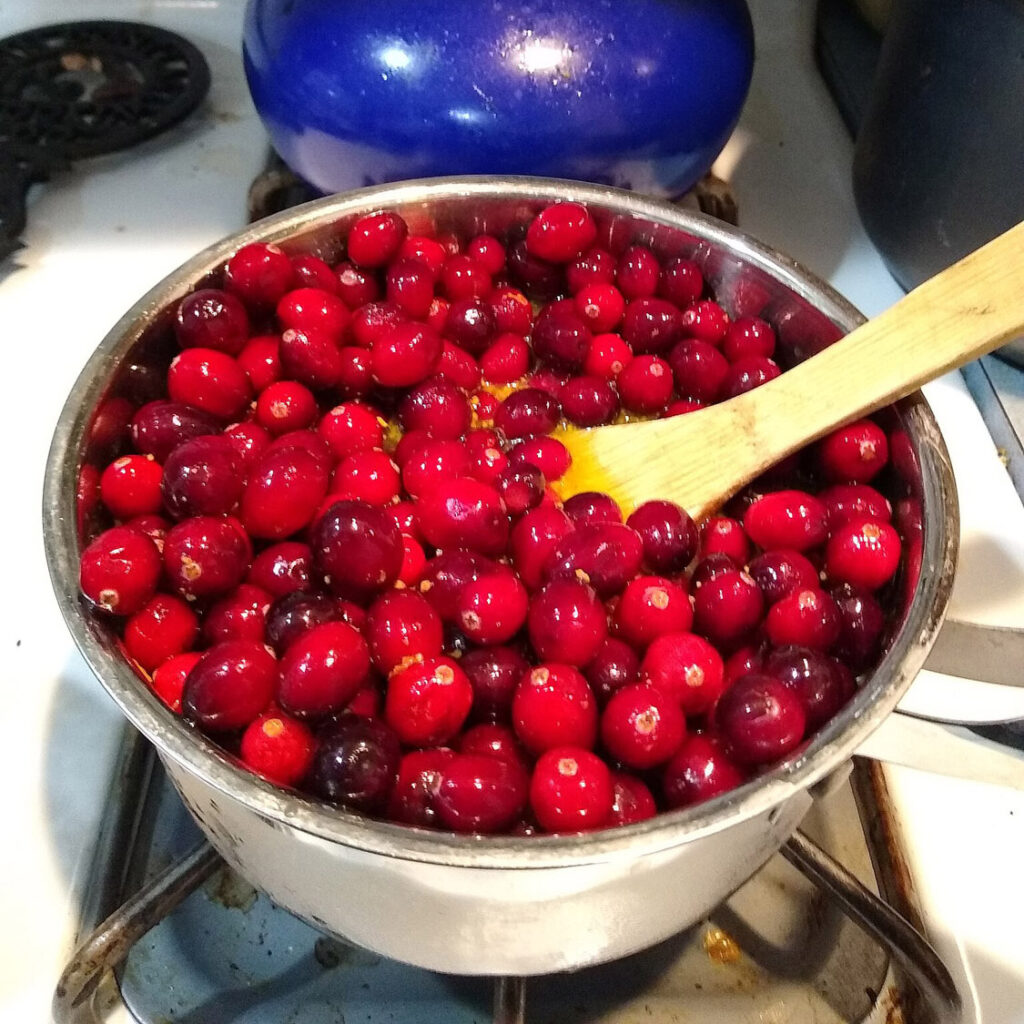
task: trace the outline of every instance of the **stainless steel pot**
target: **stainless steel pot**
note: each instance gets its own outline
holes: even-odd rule
[[[114,413],[146,391],[147,367],[168,353],[170,311],[179,299],[212,275],[239,246],[258,239],[276,242],[290,252],[311,252],[332,259],[347,224],[364,213],[386,207],[401,212],[413,231],[501,232],[553,200],[586,202],[599,221],[602,241],[613,249],[641,240],[665,255],[687,254],[698,260],[727,310],[763,314],[776,323],[784,356],[798,361],[834,341],[862,320],[855,309],[796,263],[726,226],[665,204],[613,189],[555,180],[465,178],[429,180],[363,190],[315,202],[258,223],[200,253],[141,299],[104,339],[80,375],[59,420],[46,468],[43,529],[53,585],[69,628],[92,669],[129,719],[153,742],[182,797],[213,844],[236,870],[293,913],[371,950],[430,969],[467,974],[534,975],[606,961],[648,946],[697,921],[764,863],[794,830],[811,802],[809,788],[844,763],[890,713],[921,667],[942,619],[950,592],[958,538],[957,506],[950,461],[931,411],[919,395],[890,410],[896,437],[893,462],[910,507],[920,509],[920,545],[912,543],[895,604],[887,653],[850,704],[791,759],[721,798],[622,829],[575,837],[479,838],[416,830],[367,819],[274,787],[236,766],[221,750],[166,711],[120,655],[110,624],[93,615],[78,598],[77,576],[83,517],[77,498],[80,480],[102,459]]]

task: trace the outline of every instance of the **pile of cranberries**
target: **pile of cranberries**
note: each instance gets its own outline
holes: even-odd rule
[[[729,315],[708,291],[699,263],[636,245],[606,249],[588,209],[568,202],[549,206],[508,237],[418,236],[392,211],[366,215],[351,225],[338,263],[256,242],[235,252],[216,281],[181,300],[173,324],[175,353],[160,374],[160,395],[131,410],[119,451],[80,498],[108,519],[81,554],[80,588],[99,613],[115,619],[126,655],[160,700],[257,774],[346,808],[409,825],[476,833],[575,832],[628,824],[720,794],[790,755],[843,705],[880,654],[886,605],[903,547],[885,487],[890,437],[872,418],[842,428],[777,468],[699,527],[678,505],[654,499],[625,514],[611,495],[558,492],[569,457],[557,434],[638,416],[675,416],[739,394],[778,375],[775,330],[764,318]]]

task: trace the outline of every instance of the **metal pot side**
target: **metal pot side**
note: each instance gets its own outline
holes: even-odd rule
[[[169,309],[195,287],[216,280],[216,271],[239,246],[255,240],[274,241],[287,250],[336,258],[346,225],[362,214],[386,207],[402,213],[413,231],[503,232],[552,200],[587,203],[601,226],[598,242],[616,251],[635,241],[649,244],[664,257],[683,254],[698,260],[716,294],[732,314],[762,314],[777,326],[783,361],[798,362],[839,338],[863,319],[841,296],[789,259],[716,221],[629,192],[562,180],[474,177],[417,181],[347,193],[310,203],[251,226],[198,254],[143,297],[108,334],[80,374],[59,419],[46,466],[43,509],[45,546],[54,590],[67,624],[86,661],[128,718],[153,742],[197,821],[230,864],[279,903],[312,922],[389,957],[444,971],[472,974],[530,974],[577,967],[629,954],[697,922],[772,855],[795,827],[810,803],[807,789],[844,762],[890,712],[921,667],[944,614],[952,583],[960,530],[950,460],[933,416],[920,394],[887,411],[893,436],[893,467],[905,495],[903,517],[911,522],[904,569],[894,589],[891,633],[885,656],[848,706],[788,761],[723,797],[629,827],[572,837],[473,837],[429,832],[370,820],[270,785],[247,771],[164,708],[122,656],[113,631],[78,598],[78,559],[88,522],[77,498],[80,484],[105,457],[105,419],[139,388],[147,366],[169,352]]]

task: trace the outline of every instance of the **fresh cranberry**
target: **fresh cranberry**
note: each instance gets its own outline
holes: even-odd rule
[[[774,356],[776,344],[776,334],[767,322],[757,317],[743,316],[729,324],[721,343],[721,352],[731,362],[751,357],[770,358]]]
[[[522,378],[528,372],[531,353],[529,345],[521,335],[510,333],[504,333],[497,337],[480,356],[480,365],[484,378],[492,384],[505,384],[512,383]]]
[[[684,257],[676,257],[667,261],[663,267],[658,287],[658,293],[681,309],[685,309],[700,299],[704,284],[703,276],[699,265],[691,259]]]
[[[552,263],[566,263],[579,256],[594,243],[597,228],[588,210],[578,203],[565,202],[550,205],[536,215],[529,225],[526,236],[527,249],[532,255]]]
[[[409,448],[403,448],[400,455],[403,459],[401,481],[405,491],[413,498],[418,498],[426,491],[437,487],[443,481],[451,481],[471,475],[472,465],[466,449],[462,443],[452,440],[434,440],[427,437],[415,446],[415,454],[410,456],[412,433],[404,437],[410,439]],[[418,519],[423,520],[418,510]],[[419,431],[416,436],[422,436]]]
[[[371,363],[374,381],[388,387],[406,387],[420,383],[436,371],[443,351],[441,338],[431,327],[414,322],[402,322],[392,326],[376,339],[371,347]]]
[[[884,522],[851,520],[838,527],[829,538],[825,550],[825,572],[832,581],[851,584],[871,590],[877,590],[892,578],[899,566],[902,547],[899,535],[891,524]]]
[[[738,568],[736,563],[727,553],[719,551],[707,555],[699,559],[694,566],[690,576],[690,588],[693,593],[720,574],[728,570],[734,570]]]
[[[163,504],[176,519],[199,515],[220,515],[234,512],[245,488],[242,461],[234,444],[221,434],[193,438],[176,447],[167,458],[162,475]]]
[[[246,476],[272,441],[272,437],[267,430],[254,421],[249,420],[230,425],[224,429],[222,436],[230,442],[241,459],[243,471]]]
[[[131,454],[120,457],[106,466],[100,477],[100,496],[107,509],[118,519],[128,519],[136,516],[158,512],[162,506],[161,485],[164,471],[159,463],[147,456]]]
[[[470,477],[451,480],[443,480],[425,491],[421,498],[420,521],[424,536],[434,546],[442,549],[450,547],[467,547],[486,555],[497,555],[503,552],[508,538],[509,523],[497,490]]]
[[[233,357],[219,350],[199,347],[185,349],[171,360],[167,375],[168,394],[172,401],[186,404],[226,422],[241,415],[252,397],[250,382],[243,369]]]
[[[441,619],[431,604],[421,594],[408,590],[391,590],[378,597],[369,608],[365,633],[370,646],[373,663],[385,675],[408,658],[431,658],[441,654],[443,638]]]
[[[509,286],[504,286],[495,289],[490,298],[496,321],[497,330],[503,334],[510,334],[523,337],[531,331],[533,323],[533,311],[530,302],[520,289]]]
[[[249,321],[244,304],[234,295],[216,288],[204,288],[186,296],[178,305],[175,323],[175,335],[181,349],[198,348],[217,350],[232,356],[239,355],[249,336]]]
[[[496,758],[517,764],[526,772],[528,765],[528,759],[514,731],[510,726],[494,722],[482,722],[468,728],[458,737],[457,748],[460,753],[473,754]]]
[[[221,425],[217,418],[185,403],[165,400],[157,400],[143,405],[132,417],[129,430],[132,442],[140,454],[152,456],[158,463],[163,463],[174,448],[192,437],[216,434]]]
[[[520,680],[513,696],[512,719],[516,734],[527,749],[535,755],[556,746],[571,745],[589,748],[593,746],[597,736],[598,722],[597,701],[584,676],[570,665],[550,662],[537,666]]]
[[[656,687],[646,683],[636,683],[619,689],[610,698],[603,711],[600,722],[600,732],[603,746],[615,759],[628,767],[641,770],[651,768],[668,761],[678,748],[685,734],[685,720],[678,703],[671,697]]]
[[[252,549],[242,524],[232,517],[219,518],[199,516],[184,520],[171,528],[166,535],[163,552],[164,571],[173,590],[187,599],[220,597],[235,589],[244,578],[252,559]]]
[[[574,304],[577,313],[593,333],[600,334],[612,331],[621,321],[626,308],[626,302],[621,292],[611,283],[596,282],[585,286],[575,293]]]
[[[278,677],[278,663],[262,643],[242,640],[229,640],[211,646],[197,662],[186,679],[182,701],[182,715],[203,730],[211,733],[230,732],[244,728],[266,710],[273,698]]]
[[[171,656],[155,669],[150,685],[153,691],[165,706],[176,714],[181,714],[184,689],[186,679],[201,657],[200,652],[190,651]]]
[[[266,614],[272,599],[267,592],[256,586],[243,582],[232,592],[213,603],[205,612],[202,624],[202,635],[207,644],[228,640],[248,640],[264,642]]]
[[[686,332],[690,335],[718,346],[724,338],[730,322],[728,315],[718,303],[711,299],[702,299],[692,304],[683,311],[682,322]]]
[[[639,649],[644,648],[662,634],[684,632],[691,627],[693,616],[688,593],[684,587],[663,577],[653,576],[639,576],[627,583],[616,609],[614,621],[617,635]]]
[[[555,310],[539,316],[534,327],[532,339],[534,354],[552,367],[568,372],[578,372],[582,368],[592,341],[592,334],[584,321],[572,310]]]
[[[614,390],[608,381],[600,377],[588,376],[572,377],[561,389],[559,396],[562,409],[567,419],[578,427],[589,427],[603,425],[613,420],[619,408],[618,399]]]
[[[458,624],[469,639],[479,644],[502,644],[511,639],[525,623],[528,609],[528,597],[526,589],[515,574],[506,568],[483,574],[478,579],[466,583],[459,596]]]
[[[317,431],[309,429],[290,431],[272,440],[265,453],[267,455],[278,452],[290,452],[299,450],[314,457],[322,469],[326,474],[333,466],[335,461],[329,445],[323,437]]]
[[[564,283],[563,267],[546,261],[534,255],[528,250],[525,238],[521,238],[509,247],[507,261],[509,275],[513,283],[521,287],[526,294],[538,300],[550,299],[563,291]]]
[[[447,656],[436,656],[411,662],[395,669],[389,677],[385,706],[386,720],[404,744],[411,746],[431,746],[445,743],[457,734],[468,716],[473,698],[472,684],[457,662]]]
[[[772,643],[777,646],[795,644],[826,650],[838,639],[841,628],[841,617],[835,601],[828,593],[818,587],[794,590],[771,606],[765,619],[765,632]]]
[[[622,524],[623,520],[622,511],[616,502],[608,495],[601,492],[580,492],[565,500],[563,510],[575,525],[606,523]]]
[[[354,312],[348,326],[346,338],[352,345],[367,349],[371,347],[389,331],[399,324],[407,321],[407,315],[394,303],[382,300],[361,306]]]
[[[338,719],[331,730],[320,738],[308,776],[310,787],[314,794],[333,803],[364,813],[377,813],[385,808],[394,785],[401,757],[400,743],[393,730],[382,721],[346,714]]]
[[[651,296],[646,296],[632,300],[625,309],[621,329],[622,336],[635,354],[661,354],[671,349],[680,338],[682,330],[682,316],[678,308],[667,300]]]
[[[170,521],[161,515],[155,514],[147,514],[133,517],[122,524],[142,533],[153,541],[156,545],[158,550],[162,553],[164,541],[167,532],[171,526]]]
[[[426,555],[420,543],[410,535],[402,533],[403,557],[402,564],[397,581],[408,587],[415,587],[420,581],[425,569],[427,560]]]
[[[825,505],[816,497],[803,491],[793,490],[782,490],[764,494],[753,501],[744,514],[743,525],[745,532],[754,543],[766,550],[785,548],[804,551],[822,544],[827,536],[827,514]]]
[[[470,458],[469,474],[484,483],[495,487],[510,464],[508,456],[501,450],[499,441],[494,431],[486,428],[479,428],[470,432],[463,447]]]
[[[638,571],[642,560],[642,543],[636,532],[625,524],[607,523],[582,524],[565,535],[548,557],[544,567],[544,577],[547,581],[562,579],[582,579],[593,587],[603,599],[618,593]]]
[[[388,801],[387,817],[393,821],[425,828],[438,827],[437,798],[444,770],[457,756],[455,751],[445,747],[437,747],[424,750],[412,750],[402,756],[396,780]]]
[[[778,548],[774,550],[763,552],[751,560],[748,571],[761,590],[767,605],[773,605],[795,589],[812,589],[819,585],[818,575],[814,566],[807,557],[798,551],[782,548]]]
[[[527,513],[512,529],[509,546],[514,568],[528,588],[535,589],[543,582],[544,567],[561,540],[574,529],[573,522],[565,512],[556,508],[543,506]]]
[[[834,716],[853,693],[852,677],[837,660],[815,649],[796,646],[786,646],[770,651],[765,657],[762,670],[766,675],[775,677],[794,693],[803,708],[809,730],[814,730]]]
[[[527,803],[528,793],[528,776],[522,767],[514,761],[471,753],[459,753],[443,766],[435,803],[440,822],[453,831],[486,834],[505,831],[519,819]]]
[[[690,806],[710,799],[735,788],[744,782],[744,773],[728,756],[720,743],[707,734],[689,734],[676,753],[665,767],[662,779],[662,790],[668,807],[673,809]]]
[[[704,521],[700,528],[700,540],[701,552],[704,557],[717,553],[727,554],[735,564],[741,566],[745,564],[750,554],[750,542],[741,522],[733,517],[722,515],[715,515]]]
[[[398,498],[401,484],[401,478],[398,468],[386,452],[378,450],[355,452],[346,458],[336,467],[330,483],[330,494],[349,499],[360,500],[372,505],[386,507]]]
[[[498,397],[487,389],[480,388],[470,396],[470,404],[472,412],[472,420],[474,425],[479,428],[490,428],[493,424],[495,416],[501,403]]]
[[[475,718],[507,720],[510,716],[513,695],[517,686],[530,667],[525,657],[516,648],[505,646],[473,648],[460,660],[460,665],[470,680],[474,691],[473,712]]]
[[[616,268],[616,282],[623,295],[628,299],[634,299],[652,296],[657,292],[661,269],[657,259],[649,248],[639,245],[634,245],[627,248],[619,258]]]
[[[866,483],[873,479],[889,460],[889,445],[885,432],[871,419],[863,419],[842,427],[828,435],[819,442],[817,450],[819,464],[826,479],[834,483]]]
[[[305,591],[311,589],[310,572],[313,553],[307,544],[296,541],[285,541],[265,548],[254,559],[247,575],[247,581],[260,587],[276,598],[297,591]]]
[[[308,253],[302,253],[291,258],[291,263],[297,287],[315,288],[336,295],[340,295],[338,278],[331,266],[323,260],[318,257]]]
[[[840,634],[832,649],[835,655],[857,672],[873,664],[879,653],[885,621],[884,613],[878,599],[869,591],[844,582],[830,590],[840,612]]]
[[[529,798],[530,806],[540,826],[549,832],[575,832],[599,829],[610,820],[614,796],[611,772],[603,760],[591,751],[573,746],[561,746],[546,751],[538,758],[530,783]]]
[[[341,399],[356,399],[364,397],[370,392],[373,383],[371,359],[369,352],[358,347],[344,347],[339,350],[340,373],[335,392]]]
[[[321,592],[294,591],[279,597],[272,603],[266,613],[265,638],[279,656],[283,655],[293,642],[317,625],[342,619],[342,613],[337,600]]]
[[[492,287],[492,276],[481,262],[466,254],[454,254],[447,258],[442,268],[440,282],[444,293],[453,303],[462,299],[487,296]]]
[[[489,273],[496,274],[502,270],[505,264],[505,247],[501,241],[492,235],[480,234],[470,239],[464,248],[467,254],[482,264]]]
[[[443,337],[475,355],[482,355],[497,334],[497,320],[491,302],[476,296],[453,300],[447,312],[442,332]]]
[[[370,668],[369,649],[359,631],[343,621],[328,621],[311,627],[292,641],[283,654],[277,693],[277,698],[282,708],[299,718],[319,718],[342,709],[361,686]]]
[[[354,715],[369,719],[377,719],[381,717],[383,701],[380,691],[372,680],[360,687],[346,705],[340,715],[331,716],[331,721],[345,715]]]
[[[586,665],[596,654],[607,634],[606,611],[592,588],[576,579],[556,579],[545,586],[532,598],[527,618],[528,633],[533,648],[542,660],[560,662],[576,666]]]
[[[761,621],[764,610],[763,597],[756,583],[747,573],[735,569],[725,570],[706,582],[694,591],[694,620],[696,630],[717,643],[729,643],[740,639],[755,628]]]
[[[762,643],[751,643],[739,647],[725,660],[723,672],[723,686],[727,689],[741,676],[754,672],[761,672],[766,652]]]
[[[247,376],[254,392],[258,394],[271,384],[281,379],[283,374],[280,359],[280,340],[278,335],[260,335],[249,339],[235,358]]]
[[[305,429],[313,424],[318,414],[317,400],[308,386],[295,380],[282,380],[270,384],[258,395],[255,408],[256,421],[272,435],[277,436],[291,431]]]
[[[771,358],[754,356],[742,358],[731,364],[723,381],[719,397],[722,401],[750,391],[780,376],[782,370]]]
[[[659,357],[652,355],[638,355],[625,366],[618,377],[618,387],[623,407],[633,412],[646,413],[654,413],[664,409],[671,398],[674,384],[672,372],[669,364]]]
[[[880,522],[890,522],[892,518],[892,507],[888,499],[872,486],[860,483],[836,484],[818,493],[817,497],[825,506],[828,532],[832,533],[844,524],[853,520],[872,520]]]
[[[543,391],[535,388],[525,388],[510,394],[501,404],[495,416],[495,427],[510,440],[548,433],[557,425],[561,412],[558,401]]]
[[[241,517],[250,537],[280,541],[310,524],[327,493],[328,479],[322,462],[307,449],[295,447],[268,448],[251,472],[242,497]]]
[[[616,259],[608,250],[593,245],[566,266],[566,280],[569,292],[574,295],[589,285],[615,283]]]
[[[157,593],[126,621],[124,632],[124,642],[127,653],[146,671],[151,673],[169,658],[191,649],[197,637],[199,622],[196,615],[185,601],[172,595]]]
[[[403,548],[400,531],[383,510],[359,501],[341,500],[333,504],[313,525],[311,543],[315,567],[325,578],[330,589],[336,593],[365,597],[386,589],[396,580],[402,564]]]
[[[434,377],[418,385],[404,397],[399,407],[399,419],[405,431],[419,430],[439,440],[454,440],[463,436],[469,428],[471,416],[470,407],[463,393],[456,384],[444,377]]]
[[[802,705],[794,693],[776,678],[760,673],[752,673],[738,679],[722,696],[715,707],[715,722],[727,746],[730,756],[742,765],[760,765],[778,760],[794,750],[803,738],[806,720]]]
[[[324,332],[315,327],[303,328],[296,327],[285,330],[281,337],[279,351],[283,373],[289,378],[315,391],[321,391],[332,388],[340,381],[342,372],[342,357],[336,342]],[[268,416],[271,411],[268,407],[263,415]]]
[[[444,246],[436,239],[422,235],[407,235],[402,242],[396,255],[403,259],[409,258],[418,260],[428,267],[436,279],[440,273],[448,254]]]
[[[484,573],[493,570],[494,563],[480,553],[456,547],[440,552],[428,562],[419,585],[420,592],[427,598],[444,621],[451,623],[457,622],[459,614],[459,599],[464,586]]]
[[[527,386],[536,388],[557,399],[563,387],[569,378],[568,372],[539,365],[529,376],[526,382]]]
[[[669,404],[664,413],[662,418],[670,418],[675,416],[697,411],[706,407],[705,404],[691,399],[678,399]]]
[[[310,729],[300,721],[279,712],[267,712],[251,722],[243,734],[240,745],[240,756],[243,763],[253,771],[272,782],[285,786],[294,786],[305,777],[312,763],[316,741]]]
[[[615,380],[633,357],[632,351],[626,342],[617,334],[603,333],[593,337],[585,359],[583,369],[586,374],[608,380]]]
[[[276,245],[258,242],[242,246],[225,264],[224,277],[225,288],[249,304],[259,309],[272,309],[277,302],[293,285],[294,273],[290,258]]]
[[[408,233],[407,227],[403,219],[397,214],[390,212],[380,212],[362,216],[354,222],[349,230],[347,241],[347,255],[352,262],[361,267],[380,267],[390,262],[397,253]]]
[[[545,480],[540,470],[529,464],[507,466],[497,479],[495,485],[509,515],[516,519],[541,503],[545,494]]]
[[[571,457],[565,446],[555,438],[544,436],[523,439],[509,450],[509,460],[519,463],[528,463],[537,467],[549,483],[559,480],[564,475],[571,463]]]
[[[283,332],[282,339],[286,338],[289,334],[308,335],[322,341],[324,347],[336,347],[341,341],[351,317],[348,307],[336,294],[319,288],[303,287],[286,293],[279,301],[276,307],[276,317]],[[282,363],[288,368],[284,347],[282,345]]]
[[[627,525],[639,535],[643,549],[643,564],[653,572],[665,574],[682,572],[696,554],[698,543],[698,531],[693,521],[684,509],[672,502],[655,499],[640,505],[628,518]]]
[[[721,695],[725,687],[722,657],[712,645],[696,634],[680,631],[659,636],[650,645],[640,665],[640,679],[653,685],[675,699],[686,715],[700,714],[710,709]]]
[[[337,294],[348,307],[354,310],[366,304],[379,300],[381,296],[381,288],[374,274],[366,269],[355,266],[351,261],[345,260],[334,266],[333,271],[336,281]]]
[[[696,338],[682,340],[673,347],[667,358],[679,394],[684,398],[705,404],[714,403],[721,397],[730,368],[727,359],[710,343]]]
[[[386,300],[396,306],[409,316],[418,319],[426,317],[434,300],[434,287],[435,279],[431,270],[420,261],[413,259],[400,259],[387,266],[385,292]]]
[[[635,682],[639,679],[640,662],[635,650],[625,641],[612,637],[607,637],[600,645],[595,655],[583,670],[586,678],[600,703],[606,703],[612,694],[623,687]]]
[[[329,444],[336,459],[340,460],[354,453],[383,447],[383,428],[378,414],[370,407],[357,402],[345,402],[334,407],[324,414],[316,428]]]

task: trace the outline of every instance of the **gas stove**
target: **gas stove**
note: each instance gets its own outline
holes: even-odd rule
[[[265,164],[267,141],[248,98],[239,58],[242,2],[97,0],[76,5],[74,17],[145,21],[181,34],[198,47],[210,65],[212,84],[207,101],[181,124],[133,149],[81,162],[31,193],[24,247],[0,270],[0,305],[6,325],[9,395],[1,408],[11,497],[6,504],[14,585],[4,618],[3,679],[10,723],[0,755],[8,780],[9,827],[0,860],[7,883],[0,891],[0,910],[8,922],[0,962],[0,1018],[12,1020],[47,1020],[53,988],[82,923],[92,856],[125,737],[121,717],[76,653],[51,594],[42,551],[38,498],[49,439],[65,396],[91,350],[135,298],[193,253],[245,223],[247,185]],[[850,183],[852,144],[813,64],[811,10],[796,0],[754,0],[758,55],[753,87],[739,126],[714,169],[735,191],[743,229],[793,256],[831,283],[868,316],[888,306],[902,294],[857,223]],[[952,970],[967,1003],[965,1019],[995,1024],[1024,1023],[1024,965],[1018,931],[1024,918],[1024,889],[1017,884],[1024,833],[1024,794],[1019,789],[969,782],[891,766],[877,772],[899,840],[891,870],[904,879],[909,907]],[[1024,510],[1020,498],[1024,373],[992,357],[926,388],[951,450],[961,499],[962,556],[950,613],[960,619],[996,625],[1024,626]],[[535,1005],[548,1007],[538,1020],[613,1020],[596,997],[622,987],[635,1001],[620,1020],[651,1019],[645,1006],[678,981],[664,948],[650,961],[635,961],[584,982],[586,1001],[562,979],[551,980]],[[908,707],[989,710],[988,718],[1024,718],[1024,690],[991,689],[925,671],[906,699]],[[352,1007],[345,1019],[460,1020],[455,1011],[429,999],[455,990],[466,1020],[486,1020],[492,995],[456,981],[418,978],[429,1002],[418,1009]],[[49,1],[3,5],[0,36],[67,18],[66,6]],[[790,1006],[807,994],[756,1002],[742,984],[724,1019],[794,1020]],[[164,1008],[156,1019],[251,1020],[249,1002],[229,1009],[213,995],[186,1014]],[[835,1020],[856,1020],[887,1006],[838,1002]],[[861,967],[875,993],[887,985],[884,963],[860,946],[874,968]],[[320,953],[368,972],[358,953],[326,943]],[[693,961],[680,945],[688,984],[705,983],[698,971],[727,965]],[[396,975],[347,975],[393,992]],[[848,866],[870,876],[869,858],[862,843]],[[837,828],[855,814],[841,795],[833,813]],[[745,945],[728,913],[711,923]],[[771,890],[795,885],[784,872],[764,882]],[[686,1019],[685,1004],[675,1003],[666,1019]],[[708,961],[703,931],[689,937]],[[316,1021],[341,1019],[329,1005]],[[288,931],[273,948],[301,941]],[[224,898],[247,903],[250,893]],[[159,952],[147,964],[159,969]]]

